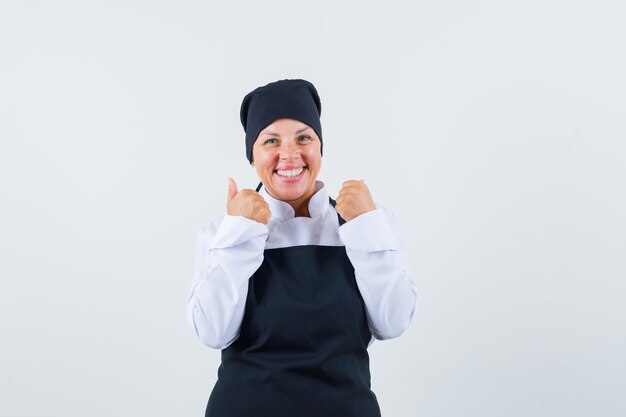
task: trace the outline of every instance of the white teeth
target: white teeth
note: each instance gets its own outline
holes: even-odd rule
[[[303,167],[298,169],[288,170],[277,170],[276,173],[281,176],[289,178],[292,178],[297,176],[303,171]]]

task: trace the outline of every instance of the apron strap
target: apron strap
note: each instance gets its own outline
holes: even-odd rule
[[[339,224],[340,226],[347,222],[346,221],[346,220],[342,218],[339,214],[340,213],[337,213],[338,221],[339,219]],[[335,209],[336,205],[336,201],[330,197],[329,198],[330,203]]]
[[[340,226],[346,223],[345,219],[343,219],[337,212],[337,215],[339,223]],[[329,198],[330,203],[334,209],[336,205],[336,201],[330,197]],[[258,187],[257,185],[256,192],[258,192],[261,188],[263,184],[262,183],[262,182],[259,182]]]

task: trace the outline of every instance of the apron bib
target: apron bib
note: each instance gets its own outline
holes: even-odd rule
[[[263,263],[250,279],[244,314],[239,337],[229,346],[223,350],[217,380],[209,399],[205,417],[380,417],[378,402],[370,387],[369,355],[366,348],[372,336],[367,325],[365,307],[355,280],[354,269],[343,246],[328,246],[307,245],[265,250]],[[345,221],[338,216],[341,225]]]

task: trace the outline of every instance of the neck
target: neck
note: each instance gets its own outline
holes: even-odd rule
[[[295,200],[289,201],[285,201],[293,208],[295,217],[310,217],[309,206],[310,199],[314,195],[316,190],[314,184],[309,192],[299,198]]]
[[[290,204],[294,210],[294,217],[311,217],[308,208],[308,200],[307,202],[302,204],[299,206],[297,206],[291,203]]]

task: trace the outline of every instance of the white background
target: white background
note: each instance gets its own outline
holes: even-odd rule
[[[0,1],[0,416],[202,416],[217,373],[221,352],[200,345],[185,321],[185,303],[192,279],[196,230],[225,211],[226,177],[233,176],[241,187],[255,187],[256,176],[246,159],[238,108],[246,92],[282,77],[312,80],[321,95],[324,150],[321,178],[335,195],[344,179],[364,178],[376,200],[395,212],[419,290],[418,310],[409,330],[399,339],[375,343],[370,349],[373,387],[385,417],[622,416],[626,414],[626,29],[624,1],[452,1],[406,2],[272,1],[238,3],[199,1]]]

